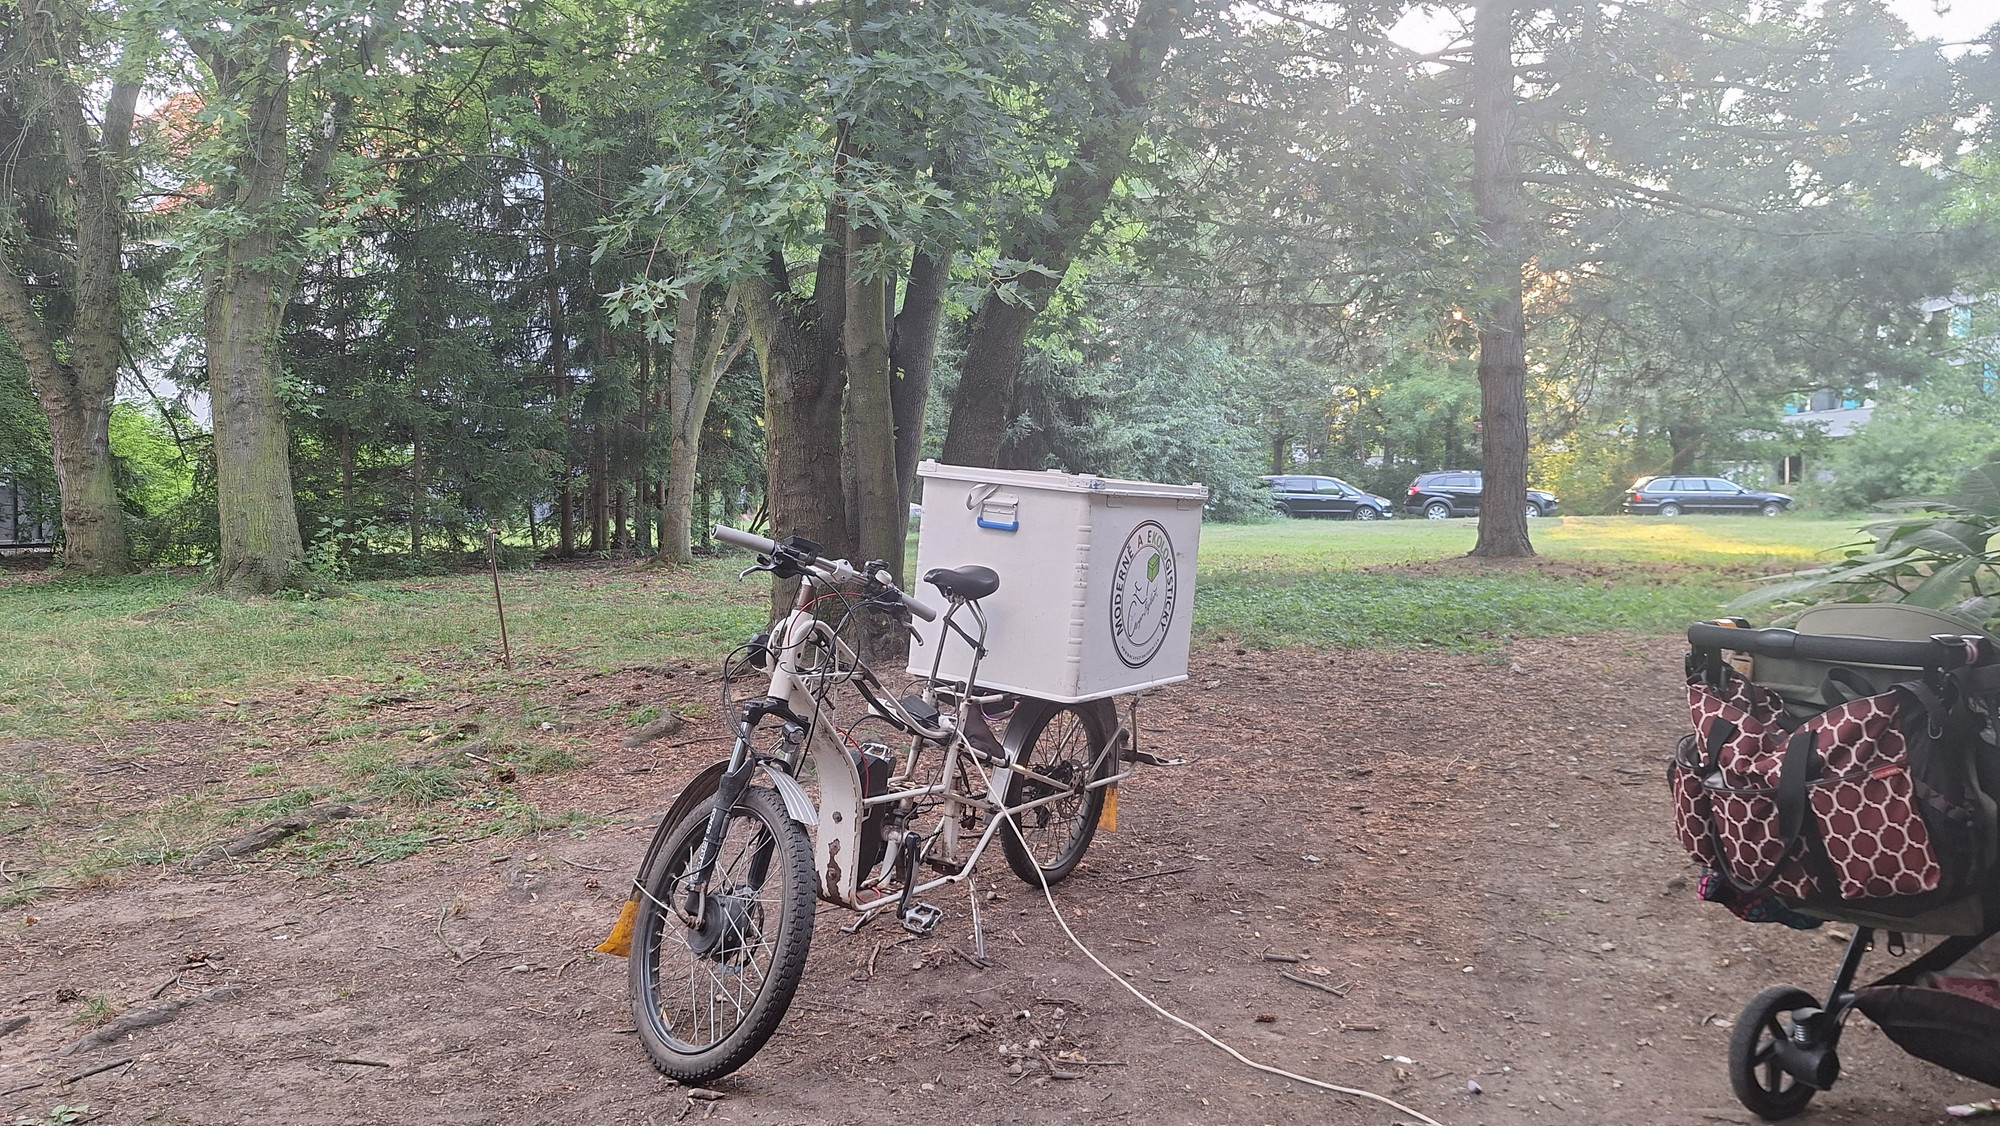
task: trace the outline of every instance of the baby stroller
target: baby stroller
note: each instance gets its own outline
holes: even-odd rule
[[[2000,929],[2000,752],[1994,729],[2000,694],[2000,644],[1941,613],[1898,604],[1843,604],[1807,611],[1794,629],[1751,629],[1743,622],[1700,623],[1689,629],[1688,688],[1692,727],[1668,768],[1680,843],[1704,872],[1699,891],[1745,919],[1808,929],[1833,920],[1856,927],[1831,987],[1822,999],[1792,986],[1774,986],[1750,1001],[1735,1025],[1728,1054],[1732,1088],[1745,1107],[1768,1121],[1794,1116],[1841,1075],[1837,1046],[1847,1015],[1860,1010],[1905,1051],[1982,1083],[2000,1086],[2000,982],[1943,973]],[[1905,934],[1941,935],[1942,941],[1894,972],[1857,988],[1854,979],[1880,931],[1891,954],[1901,954]]]

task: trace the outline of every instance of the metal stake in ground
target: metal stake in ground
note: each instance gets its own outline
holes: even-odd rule
[[[511,672],[511,652],[506,625],[497,565],[497,527],[489,527],[488,545],[489,549],[489,563],[503,652],[503,667]]]

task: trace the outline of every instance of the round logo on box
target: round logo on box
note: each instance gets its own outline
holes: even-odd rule
[[[1174,615],[1177,592],[1174,550],[1165,528],[1159,522],[1145,521],[1134,528],[1125,541],[1115,569],[1110,608],[1110,623],[1114,647],[1122,663],[1136,669],[1149,663],[1163,647]]]

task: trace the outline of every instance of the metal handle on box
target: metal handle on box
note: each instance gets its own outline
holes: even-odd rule
[[[976,524],[981,528],[1011,532],[1019,529],[1019,497],[984,498],[977,507]]]

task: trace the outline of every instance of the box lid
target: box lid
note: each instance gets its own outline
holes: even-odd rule
[[[1072,475],[1056,471],[1004,470],[943,464],[932,460],[925,460],[916,468],[920,477],[991,484],[1012,488],[1081,492],[1124,497],[1207,500],[1211,493],[1204,485],[1175,485],[1107,478],[1089,474]]]

